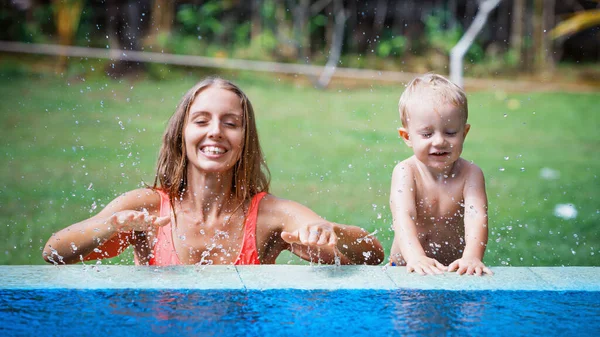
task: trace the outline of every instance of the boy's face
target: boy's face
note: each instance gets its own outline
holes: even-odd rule
[[[437,101],[428,97],[424,97],[422,102],[417,103],[410,107],[407,120],[407,128],[400,128],[399,133],[407,145],[412,148],[417,159],[430,168],[435,170],[444,171],[452,167],[453,163],[458,160],[462,152],[464,140],[471,126],[465,123],[463,114],[460,109],[449,103],[434,103]]]

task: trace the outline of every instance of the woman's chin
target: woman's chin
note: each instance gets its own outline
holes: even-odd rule
[[[234,164],[212,163],[203,163],[205,164],[200,164],[199,167],[200,171],[206,173],[221,174],[226,173],[232,171]]]

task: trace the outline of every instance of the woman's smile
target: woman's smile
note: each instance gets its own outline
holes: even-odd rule
[[[228,151],[227,149],[221,146],[211,145],[205,145],[200,148],[200,151],[204,154],[209,157],[216,157],[214,158],[220,157]]]

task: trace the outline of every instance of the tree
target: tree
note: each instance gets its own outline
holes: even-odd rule
[[[526,12],[525,0],[513,0],[513,4],[511,28],[510,47],[515,54],[516,54],[517,62],[521,62],[523,57],[523,46],[524,24],[525,10]]]

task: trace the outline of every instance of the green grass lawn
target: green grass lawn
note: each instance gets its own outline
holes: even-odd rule
[[[92,79],[63,78],[4,69],[0,71],[0,122],[3,128],[0,144],[0,264],[42,264],[41,249],[53,232],[93,214],[118,194],[153,181],[155,161],[166,122],[183,93],[201,78],[186,74],[164,81]],[[469,92],[471,131],[466,141],[463,157],[480,165],[486,176],[489,203],[490,237],[485,263],[494,266],[508,265],[515,266],[599,265],[600,245],[600,180],[600,138],[598,134],[600,94],[560,93],[505,94],[497,92]],[[272,175],[272,194],[305,204],[327,219],[361,226],[377,233],[388,254],[393,235],[388,204],[390,177],[394,164],[412,154],[397,136],[396,128],[400,126],[396,103],[403,89],[400,85],[374,86],[363,89],[338,88],[320,91],[273,77],[259,76],[253,73],[228,73],[227,77],[239,84],[249,96],[256,110],[261,140]],[[578,212],[576,219],[566,220],[553,215],[555,205],[572,203]],[[539,174],[544,167],[559,172],[557,179],[545,179]],[[109,262],[131,262],[130,253]],[[277,261],[299,263],[287,254]]]

